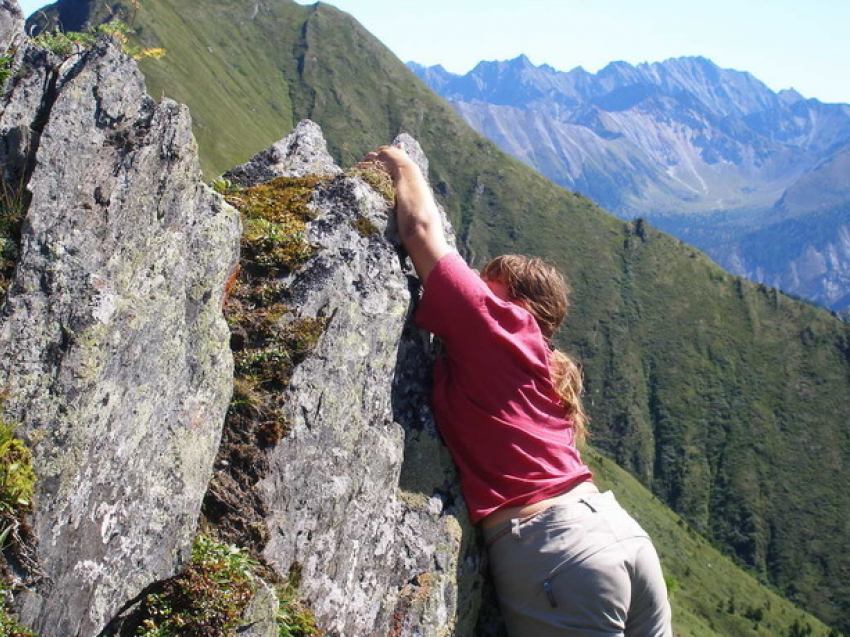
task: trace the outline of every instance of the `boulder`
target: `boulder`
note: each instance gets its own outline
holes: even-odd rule
[[[221,310],[224,286],[238,256],[239,215],[202,182],[188,109],[168,100],[158,104],[145,94],[143,79],[134,62],[109,41],[101,41],[89,50],[62,60],[28,45],[18,52],[16,80],[11,81],[0,120],[5,177],[16,173],[32,195],[22,228],[20,255],[0,316],[0,385],[9,389],[4,406],[33,448],[37,485],[31,524],[37,546],[36,561],[17,574],[28,588],[16,598],[22,620],[43,637],[97,635],[117,612],[153,582],[173,576],[187,558],[219,440],[232,385],[232,360]]]

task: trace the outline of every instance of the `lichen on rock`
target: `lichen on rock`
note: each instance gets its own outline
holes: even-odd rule
[[[32,524],[38,544],[39,577],[25,569],[17,574],[26,588],[15,597],[23,620],[44,637],[98,634],[118,610],[152,582],[172,576],[188,553],[230,394],[232,368],[227,328],[220,311],[224,286],[238,251],[239,221],[236,212],[202,183],[188,110],[166,99],[159,105],[145,95],[143,81],[136,65],[112,44],[104,40],[72,60],[60,61],[28,44],[18,50],[18,72],[5,97],[0,122],[3,169],[18,171],[32,197],[27,209],[18,261],[0,316],[0,385],[10,388],[6,406],[33,445],[37,483]]]

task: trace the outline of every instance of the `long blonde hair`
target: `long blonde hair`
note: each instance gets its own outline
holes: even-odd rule
[[[554,348],[551,339],[565,318],[569,308],[569,286],[555,267],[541,259],[517,255],[503,255],[486,263],[481,271],[482,278],[504,284],[511,298],[527,309],[535,318],[545,340],[551,349],[550,371],[554,389],[571,415],[574,437],[577,442],[583,442],[587,436],[587,416],[582,406],[583,380],[581,370],[575,361],[563,352]]]

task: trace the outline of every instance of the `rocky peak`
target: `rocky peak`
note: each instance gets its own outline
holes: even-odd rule
[[[280,225],[267,248],[274,251],[287,241],[303,241],[299,266],[260,275],[247,250],[237,270],[240,230],[239,214],[202,182],[187,108],[165,99],[159,105],[147,96],[136,64],[106,39],[66,59],[26,43],[18,49],[0,114],[0,161],[5,185],[26,188],[20,244],[8,291],[0,307],[0,387],[10,388],[2,408],[31,446],[37,483],[30,533],[21,538],[20,561],[6,563],[18,589],[14,603],[22,621],[44,637],[113,635],[131,630],[147,593],[159,591],[185,567],[201,514],[207,531],[250,551],[267,566],[263,576],[271,585],[299,576],[300,590],[328,635],[471,635],[496,616],[484,590],[484,555],[466,515],[453,462],[439,440],[429,406],[430,339],[409,322],[418,297],[418,282],[400,247],[389,204],[368,168],[343,171],[332,162],[319,126],[304,120],[285,138],[227,174],[245,194],[255,186],[296,187],[308,223],[301,229]],[[227,415],[234,382],[233,342],[221,309],[242,287],[257,292],[273,309],[261,308],[258,320],[279,338],[267,348],[235,353],[242,390],[252,381],[243,375],[257,361],[297,360],[274,380],[276,430],[259,437],[260,419],[253,411],[239,422]],[[276,635],[277,602],[271,588],[260,581],[239,634]],[[416,140],[402,133],[397,139],[427,175],[428,161]],[[317,329],[297,357],[289,348],[301,325]]]
[[[224,176],[244,186],[249,186],[268,181],[278,176],[301,177],[308,175],[331,176],[341,173],[341,169],[336,166],[333,159],[327,150],[327,144],[318,125],[309,120],[302,120],[291,133],[267,149],[259,153],[247,162],[226,172]]]

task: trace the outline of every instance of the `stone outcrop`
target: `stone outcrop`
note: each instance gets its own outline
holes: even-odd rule
[[[330,635],[473,635],[483,586],[483,557],[466,514],[452,460],[439,440],[429,408],[430,339],[410,324],[418,293],[418,282],[402,254],[388,202],[361,179],[325,169],[324,174],[337,174],[316,187],[311,204],[317,218],[307,226],[307,241],[316,247],[317,255],[283,281],[283,303],[294,311],[285,320],[323,319],[327,325],[311,355],[296,368],[286,390],[284,410],[292,431],[266,453],[265,472],[253,489],[262,499],[263,558],[284,578],[297,571],[301,588],[321,626]],[[274,170],[274,176],[301,177],[319,163],[309,152],[285,168]],[[302,121],[287,139],[311,137],[313,148],[325,147],[318,126]],[[416,140],[404,134],[393,143],[402,144],[427,174],[427,161]],[[234,170],[229,175],[236,180],[246,179]]]
[[[166,99],[158,105],[145,94],[143,80],[134,62],[113,43],[105,41],[63,59],[28,44],[19,49],[0,115],[0,157],[6,184],[24,185],[32,197],[22,227],[20,257],[0,314],[0,385],[9,391],[3,409],[22,425],[21,432],[32,446],[38,482],[31,524],[37,545],[36,562],[17,573],[28,589],[16,597],[22,620],[43,637],[98,634],[121,607],[153,582],[172,576],[185,561],[209,479],[232,386],[232,359],[221,309],[224,284],[236,261],[240,228],[238,214],[202,182],[188,109]]]
[[[305,120],[298,124],[290,134],[267,149],[259,153],[247,162],[226,172],[223,176],[245,186],[251,186],[268,181],[278,176],[301,177],[308,175],[332,176],[340,173],[341,169],[337,166],[327,150],[327,143],[318,125],[311,121]]]
[[[226,472],[215,463],[233,385],[233,365],[222,308],[226,281],[234,279],[241,227],[238,213],[202,183],[188,110],[174,102],[149,99],[136,64],[106,39],[63,58],[25,42],[18,48],[0,112],[0,162],[5,196],[14,191],[24,214],[14,270],[0,303],[0,386],[8,393],[2,406],[33,450],[37,484],[28,538],[29,562],[7,560],[19,587],[14,603],[22,621],[43,637],[108,635],[129,630],[141,597],[181,570],[197,531],[202,500],[226,482]],[[277,634],[275,584],[296,574],[300,589],[327,635],[475,635],[488,608],[484,555],[465,510],[454,465],[440,441],[429,408],[431,340],[411,324],[420,286],[399,244],[389,204],[357,171],[344,173],[331,160],[319,127],[305,120],[288,137],[226,176],[247,186],[278,177],[324,176],[311,194],[314,217],[305,232],[314,254],[304,265],[276,282],[286,321],[319,319],[324,329],[313,350],[288,377],[282,404],[289,430],[283,438],[257,447],[256,479],[238,487],[257,507],[247,525],[257,533],[242,539],[207,517],[207,529],[249,547],[270,568],[246,612],[241,635]],[[413,137],[398,138],[427,175],[427,160]]]

